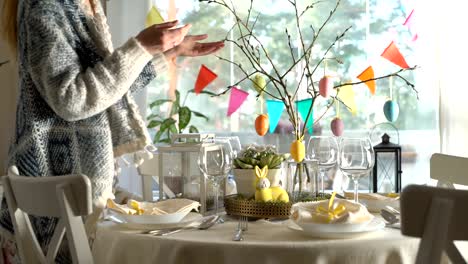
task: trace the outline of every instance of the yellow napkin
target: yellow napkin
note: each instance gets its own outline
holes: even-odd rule
[[[293,211],[291,217],[295,222],[306,222],[323,224],[346,223],[361,223],[369,221],[373,218],[373,215],[368,212],[366,208],[360,204],[354,203],[354,202],[342,199],[332,199],[323,201],[310,203],[306,205],[293,208]]]
[[[140,202],[132,199],[128,200],[127,205],[120,205],[111,200],[108,200],[108,208],[113,210],[119,213],[125,214],[138,215],[160,215],[176,213],[183,212],[188,212],[194,210],[198,211],[200,204],[199,202],[183,198],[177,199],[171,199],[165,200],[158,202]]]
[[[111,209],[112,210],[121,214],[127,214],[132,215],[137,214],[137,210],[130,208],[125,205],[121,205],[114,202],[113,200],[109,199],[107,201],[107,208]]]

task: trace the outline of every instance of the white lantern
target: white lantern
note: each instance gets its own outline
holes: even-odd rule
[[[181,197],[201,202],[200,214],[205,215],[214,212],[214,194],[213,187],[200,171],[198,164],[198,158],[201,147],[211,143],[203,143],[210,142],[210,139],[214,139],[215,134],[178,134],[173,136],[171,145],[158,147],[159,161],[159,200],[166,199]],[[223,197],[222,192],[218,197]],[[220,207],[222,207],[222,201],[220,203]]]

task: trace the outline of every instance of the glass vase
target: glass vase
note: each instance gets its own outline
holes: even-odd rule
[[[308,201],[312,200],[318,196],[319,190],[318,178],[319,169],[317,160],[308,160],[304,159],[302,162],[298,163],[293,160],[287,162],[287,174],[286,189],[289,194],[290,198],[293,203],[298,202],[304,201]]]

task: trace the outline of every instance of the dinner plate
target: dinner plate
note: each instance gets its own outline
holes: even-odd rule
[[[184,213],[184,215],[181,219],[174,217],[162,218],[159,216],[153,215],[152,218],[148,218],[146,222],[141,222],[131,221],[134,219],[131,216],[120,214],[113,212],[109,212],[116,221],[113,221],[122,226],[131,229],[140,229],[138,230],[152,229],[173,228],[186,226],[199,221],[204,217],[201,214],[192,212]],[[153,219],[153,221],[149,220]]]
[[[373,232],[383,229],[385,227],[385,223],[380,218],[374,217],[370,222],[360,227],[356,226],[354,228],[344,227],[343,224],[326,224],[304,223],[296,223],[293,221],[289,221],[288,226],[291,229],[313,237],[320,238],[336,239],[343,238],[351,238],[364,235]],[[327,226],[327,229],[322,227]]]

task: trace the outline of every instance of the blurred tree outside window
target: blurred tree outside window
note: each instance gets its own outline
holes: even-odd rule
[[[353,86],[358,113],[354,116],[342,106],[339,113],[345,124],[345,135],[362,135],[368,133],[375,125],[386,121],[383,111],[383,105],[390,95],[390,87],[393,87],[393,100],[399,104],[400,110],[398,119],[394,124],[399,130],[400,142],[404,152],[403,183],[423,181],[415,178],[405,180],[406,172],[419,169],[417,162],[422,161],[428,173],[428,155],[438,149],[438,94],[435,85],[428,85],[434,77],[421,65],[420,60],[425,54],[418,48],[425,44],[420,40],[412,41],[413,33],[403,23],[413,8],[403,0],[392,1],[380,0],[343,0],[335,16],[326,26],[312,54],[318,59],[336,36],[349,26],[353,26],[342,40],[335,46],[327,57],[339,58],[342,64],[334,60],[328,60],[326,74],[335,76],[343,81],[352,80],[371,64],[375,71],[375,76],[380,76],[398,69],[395,65],[379,56],[393,39],[411,67],[417,65],[422,66],[414,71],[405,73],[405,77],[416,85],[418,94],[399,80],[393,79],[377,80],[376,94],[372,97],[366,85]],[[238,111],[230,117],[226,115],[230,93],[217,97],[191,94],[186,104],[191,109],[202,113],[209,117],[209,122],[201,118],[192,120],[193,124],[202,132],[228,133],[246,135],[242,143],[261,142],[276,142],[282,151],[281,138],[271,134],[262,139],[255,134],[254,121],[260,110],[260,104],[256,99],[256,94],[251,82],[247,80],[239,86],[251,94]],[[229,63],[220,60],[215,56],[195,58],[179,58],[167,76],[157,78],[148,87],[148,102],[165,98],[174,98],[176,88],[182,95],[194,88],[200,65],[204,64],[218,74],[218,78],[205,89],[218,94],[244,76]],[[291,58],[285,28],[292,36],[294,47],[298,46],[293,10],[289,1],[265,0],[256,0],[253,9],[261,12],[255,31],[280,69],[287,67]],[[208,34],[211,41],[224,39],[233,23],[233,19],[226,9],[196,1],[178,0],[159,0],[155,2],[164,17],[170,19],[176,18],[183,24],[189,23],[193,24],[190,34]],[[319,26],[335,4],[335,1],[321,1],[306,16],[301,17],[304,36],[313,32],[307,28],[311,25]],[[238,49],[227,43],[226,47],[216,55],[236,61],[248,67],[248,63]],[[330,134],[330,122],[336,115],[335,109],[331,109],[316,127],[315,133]],[[238,12],[246,13],[251,0],[238,0],[234,2]],[[314,109],[314,115],[319,116],[328,102],[322,99]],[[285,113],[277,129],[287,131],[288,119]],[[165,104],[156,110],[166,117],[171,106]],[[311,2],[298,0],[301,10]],[[307,99],[307,93],[299,94],[299,99]],[[324,74],[324,70],[318,71],[317,80]],[[291,83],[297,82],[296,78],[291,78]]]

